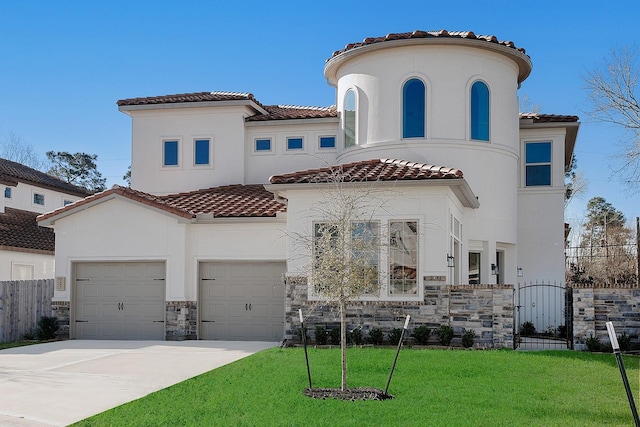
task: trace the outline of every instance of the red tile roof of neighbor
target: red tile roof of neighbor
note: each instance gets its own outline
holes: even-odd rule
[[[324,183],[333,181],[337,179],[348,182],[379,181],[414,180],[439,179],[463,179],[463,172],[457,169],[395,159],[374,159],[329,167],[299,171],[287,174],[275,175],[268,180],[273,184],[308,183]]]
[[[53,229],[39,226],[36,221],[37,213],[5,207],[5,213],[0,213],[0,247],[17,248],[49,252],[53,253],[55,248],[55,235]]]
[[[6,185],[14,186],[21,182],[44,188],[53,190],[80,197],[84,197],[91,194],[88,190],[68,183],[60,179],[13,161],[0,158],[0,182]]]
[[[263,217],[275,217],[278,212],[286,212],[286,204],[275,200],[273,194],[264,189],[264,185],[256,184],[254,185],[231,185],[163,196],[158,196],[131,189],[126,187],[116,186],[112,188],[38,217],[38,221],[42,221],[110,196],[117,195],[161,210],[180,217],[192,219],[201,214],[213,215],[214,218]]]
[[[416,30],[412,32],[394,33],[387,34],[386,36],[365,38],[362,42],[349,43],[344,48],[333,53],[332,58],[337,56],[344,52],[368,45],[397,40],[433,38],[447,38],[468,39],[479,40],[497,44],[512,48],[526,55],[525,49],[516,47],[514,43],[510,41],[499,41],[496,36],[490,35],[477,35],[470,31],[449,31],[445,30],[429,31]]]
[[[279,120],[318,118],[337,117],[337,111],[335,106],[325,107],[297,106],[287,105],[281,105],[277,106],[264,106],[268,113],[269,114],[257,114],[246,118],[247,122],[256,121]]]

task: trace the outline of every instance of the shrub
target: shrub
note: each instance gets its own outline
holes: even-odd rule
[[[362,335],[362,331],[360,327],[358,327],[353,330],[349,333],[351,340],[352,344],[357,345],[362,345],[363,339]]]
[[[567,338],[567,329],[566,325],[559,325],[558,328],[558,333],[560,338]]]
[[[600,351],[602,345],[599,337],[591,335],[590,337],[585,340],[585,343],[587,347],[587,350],[591,352],[595,352]]]
[[[58,321],[56,317],[42,316],[38,321],[38,325],[36,333],[37,340],[51,340],[56,338],[56,333],[59,328]]]
[[[536,329],[533,323],[529,321],[525,321],[520,327],[520,335],[523,336],[532,336],[536,334]]]
[[[296,330],[296,335],[298,339],[301,343],[303,341],[302,338],[303,338],[302,333],[303,328],[300,328]],[[308,327],[307,329],[306,325],[304,328],[305,338],[308,343],[309,340]]]
[[[403,330],[402,328],[394,328],[390,331],[389,336],[389,342],[393,345],[397,345],[399,342],[401,338]]]
[[[369,331],[369,336],[368,340],[371,344],[376,345],[382,345],[382,344],[384,340],[384,336],[382,330],[378,328],[374,328]]]
[[[416,327],[413,331],[411,335],[416,341],[419,345],[427,345],[431,331],[428,327],[423,325],[423,326]]]
[[[315,340],[317,345],[326,345],[327,343],[327,337],[328,339],[326,328],[323,326],[316,326],[315,329]]]
[[[465,348],[469,348],[473,346],[475,337],[475,331],[473,330],[463,330],[462,339],[462,343]]]
[[[450,326],[445,324],[440,326],[435,332],[438,338],[439,343],[444,346],[449,346],[453,338],[454,334],[453,328]]]
[[[333,345],[340,345],[341,341],[340,337],[341,331],[339,326],[330,330],[329,334],[330,342]]]
[[[618,337],[618,341],[620,348],[621,351],[627,351],[631,350],[631,337],[625,333],[624,333]]]
[[[32,328],[31,330],[26,332],[22,335],[21,339],[27,341],[36,340],[37,336],[37,328]]]

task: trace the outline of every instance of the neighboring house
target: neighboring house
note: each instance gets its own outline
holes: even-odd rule
[[[12,161],[0,159],[0,182],[3,193],[0,203],[0,280],[24,280],[50,278],[54,278],[54,256],[55,242],[53,229],[37,225],[36,219],[38,215],[80,200],[91,193],[85,190],[39,171]]]
[[[314,224],[324,220],[313,210],[333,188],[326,175],[337,168],[354,179],[345,187],[357,187],[363,180],[375,182],[374,191],[386,200],[385,207],[368,218],[379,225],[381,242],[406,242],[402,261],[393,257],[394,247],[378,256],[381,294],[369,300],[395,312],[428,305],[426,288],[451,284],[517,284],[518,279],[564,281],[564,172],[571,159],[579,125],[577,116],[519,114],[517,91],[533,67],[524,50],[490,36],[477,36],[469,32],[415,32],[366,39],[334,53],[324,67],[325,78],[336,91],[336,107],[267,106],[248,93],[208,92],[118,100],[119,109],[132,118],[132,189],[116,187],[39,217],[40,224],[56,229],[56,273],[69,285],[57,290],[54,299],[69,313],[71,338],[224,339],[278,340],[294,332],[282,322],[295,314],[293,307],[318,298],[309,288],[283,287],[283,277],[303,277],[312,254],[298,254],[290,238],[294,233],[313,234]]]

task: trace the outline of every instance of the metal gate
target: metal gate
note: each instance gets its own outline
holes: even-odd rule
[[[573,316],[572,301],[572,290],[561,283],[549,282],[526,282],[519,283],[514,295],[514,305],[516,309],[514,329],[514,348],[524,350],[549,349],[572,349]]]

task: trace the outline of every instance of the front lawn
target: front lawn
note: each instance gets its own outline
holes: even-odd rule
[[[303,349],[270,349],[80,422],[78,426],[390,426],[632,426],[633,421],[614,355],[566,351],[525,352],[500,351],[402,350],[389,391],[396,398],[383,401],[362,401],[316,400],[302,395],[308,385]],[[391,349],[356,348],[349,350],[349,387],[385,387],[395,351]],[[309,349],[313,387],[338,387],[340,383],[340,349]],[[626,357],[625,364],[635,397],[638,392],[638,358]]]

